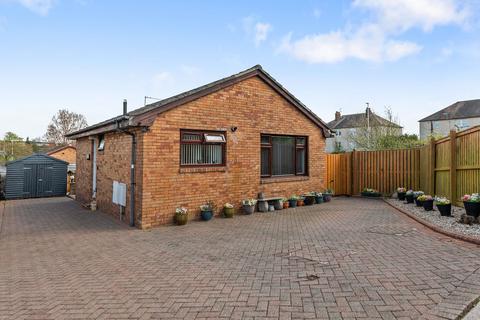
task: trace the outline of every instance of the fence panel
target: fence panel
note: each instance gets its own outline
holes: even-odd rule
[[[360,193],[363,188],[374,188],[385,194],[392,194],[399,185],[416,190],[422,190],[428,194],[447,197],[457,204],[461,204],[460,199],[463,194],[480,192],[480,125],[461,132],[451,132],[450,136],[436,141],[432,140],[429,144],[419,148],[409,149],[373,151],[356,151],[343,154],[327,154],[327,177],[331,187],[339,194],[356,195]]]

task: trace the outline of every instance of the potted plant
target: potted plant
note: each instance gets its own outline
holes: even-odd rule
[[[242,204],[244,213],[248,215],[253,213],[255,210],[255,208],[257,201],[256,199],[244,199],[243,201],[242,199]]]
[[[315,200],[316,204],[320,204],[323,203],[323,194],[319,192],[317,192],[315,196]]]
[[[474,193],[470,195],[467,194],[462,197],[463,202],[465,210],[467,215],[475,217],[479,217],[480,213],[480,196],[478,193]]]
[[[316,201],[315,202],[316,192],[309,192],[305,194],[304,197],[305,200],[304,201],[305,205],[313,205]]]
[[[435,204],[440,213],[441,216],[450,216],[451,214],[451,201],[444,197],[436,197],[435,200]]]
[[[398,187],[400,188],[397,188],[397,194],[398,200],[403,201],[405,200],[406,192],[406,188],[402,187]]]
[[[225,203],[224,208],[224,217],[227,218],[233,218],[235,211],[235,209],[233,205],[229,203]]]
[[[330,201],[333,194],[333,190],[329,188],[325,190],[323,191],[325,192],[322,192],[324,202],[328,202]]]
[[[285,209],[289,208],[289,200],[286,198],[282,198],[283,206],[284,210]]]
[[[414,191],[413,195],[414,199],[415,202],[417,207],[422,207],[423,205],[423,203],[418,198],[423,195],[424,195],[424,192],[422,191]]]
[[[204,203],[204,204],[200,206],[201,216],[202,220],[206,221],[210,220],[213,216],[216,206],[212,200],[209,200]]]
[[[381,197],[381,193],[375,189],[369,188],[364,188],[361,193],[361,196],[364,197]]]
[[[299,197],[295,195],[293,195],[289,198],[288,203],[289,201],[289,207],[294,208],[297,206],[297,202]]]
[[[407,203],[413,203],[414,201],[414,194],[413,190],[408,190],[405,195],[405,200],[406,198]]]
[[[305,204],[304,202],[305,198],[301,196],[299,196],[297,200],[297,206],[304,206]]]
[[[175,215],[175,221],[177,225],[184,225],[187,223],[188,219],[188,210],[184,207],[178,207],[180,208],[176,208]]]
[[[432,211],[433,209],[433,200],[434,200],[432,196],[430,195],[422,195],[418,197],[418,201],[419,199],[422,203],[423,207],[426,211]]]

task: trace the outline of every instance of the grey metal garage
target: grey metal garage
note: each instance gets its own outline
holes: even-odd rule
[[[44,197],[57,196],[63,196],[66,194],[67,174],[67,169],[68,163],[62,160],[57,159],[44,154],[35,154],[30,156],[7,163],[7,168],[5,194],[7,199]]]

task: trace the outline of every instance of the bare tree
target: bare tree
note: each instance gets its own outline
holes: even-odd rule
[[[378,150],[399,148],[408,147],[420,144],[417,137],[414,135],[402,135],[400,126],[397,124],[399,123],[398,118],[394,116],[391,108],[387,107],[385,110],[385,117],[387,122],[382,121],[372,112],[366,115],[361,127],[358,128],[347,137],[349,141],[355,144],[356,149],[363,150]]]
[[[84,115],[71,112],[65,109],[60,109],[57,113],[52,119],[50,124],[48,125],[46,135],[45,133],[45,138],[48,142],[53,143],[59,145],[64,145],[72,142],[64,136],[67,134],[87,127],[87,123],[86,119]]]

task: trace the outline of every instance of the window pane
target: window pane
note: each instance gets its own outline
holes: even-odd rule
[[[301,137],[299,138],[297,138],[297,145],[304,145],[305,143],[305,138]]]
[[[201,141],[201,134],[191,133],[183,133],[182,140],[185,141]]]
[[[272,138],[272,175],[282,175],[295,174],[295,170],[294,166],[295,160],[295,137],[284,137],[276,136]]]
[[[300,174],[304,174],[305,172],[305,149],[301,148],[303,149],[297,149],[297,172],[295,173]]]
[[[265,176],[265,175],[269,176],[270,174],[270,148],[261,148],[261,175]]]
[[[270,136],[261,136],[261,143],[264,144],[270,144]]]
[[[208,142],[216,142],[218,143],[225,142],[225,138],[223,134],[205,134],[205,141]]]
[[[194,164],[199,164],[203,163],[203,154],[202,145],[198,144],[182,144],[181,147],[181,164],[191,165]]]
[[[204,149],[204,156],[205,154],[204,160],[204,164],[221,164],[222,162],[222,145],[203,145]]]
[[[184,165],[210,164],[222,164],[223,160],[222,145],[188,144],[181,144],[181,164]]]

